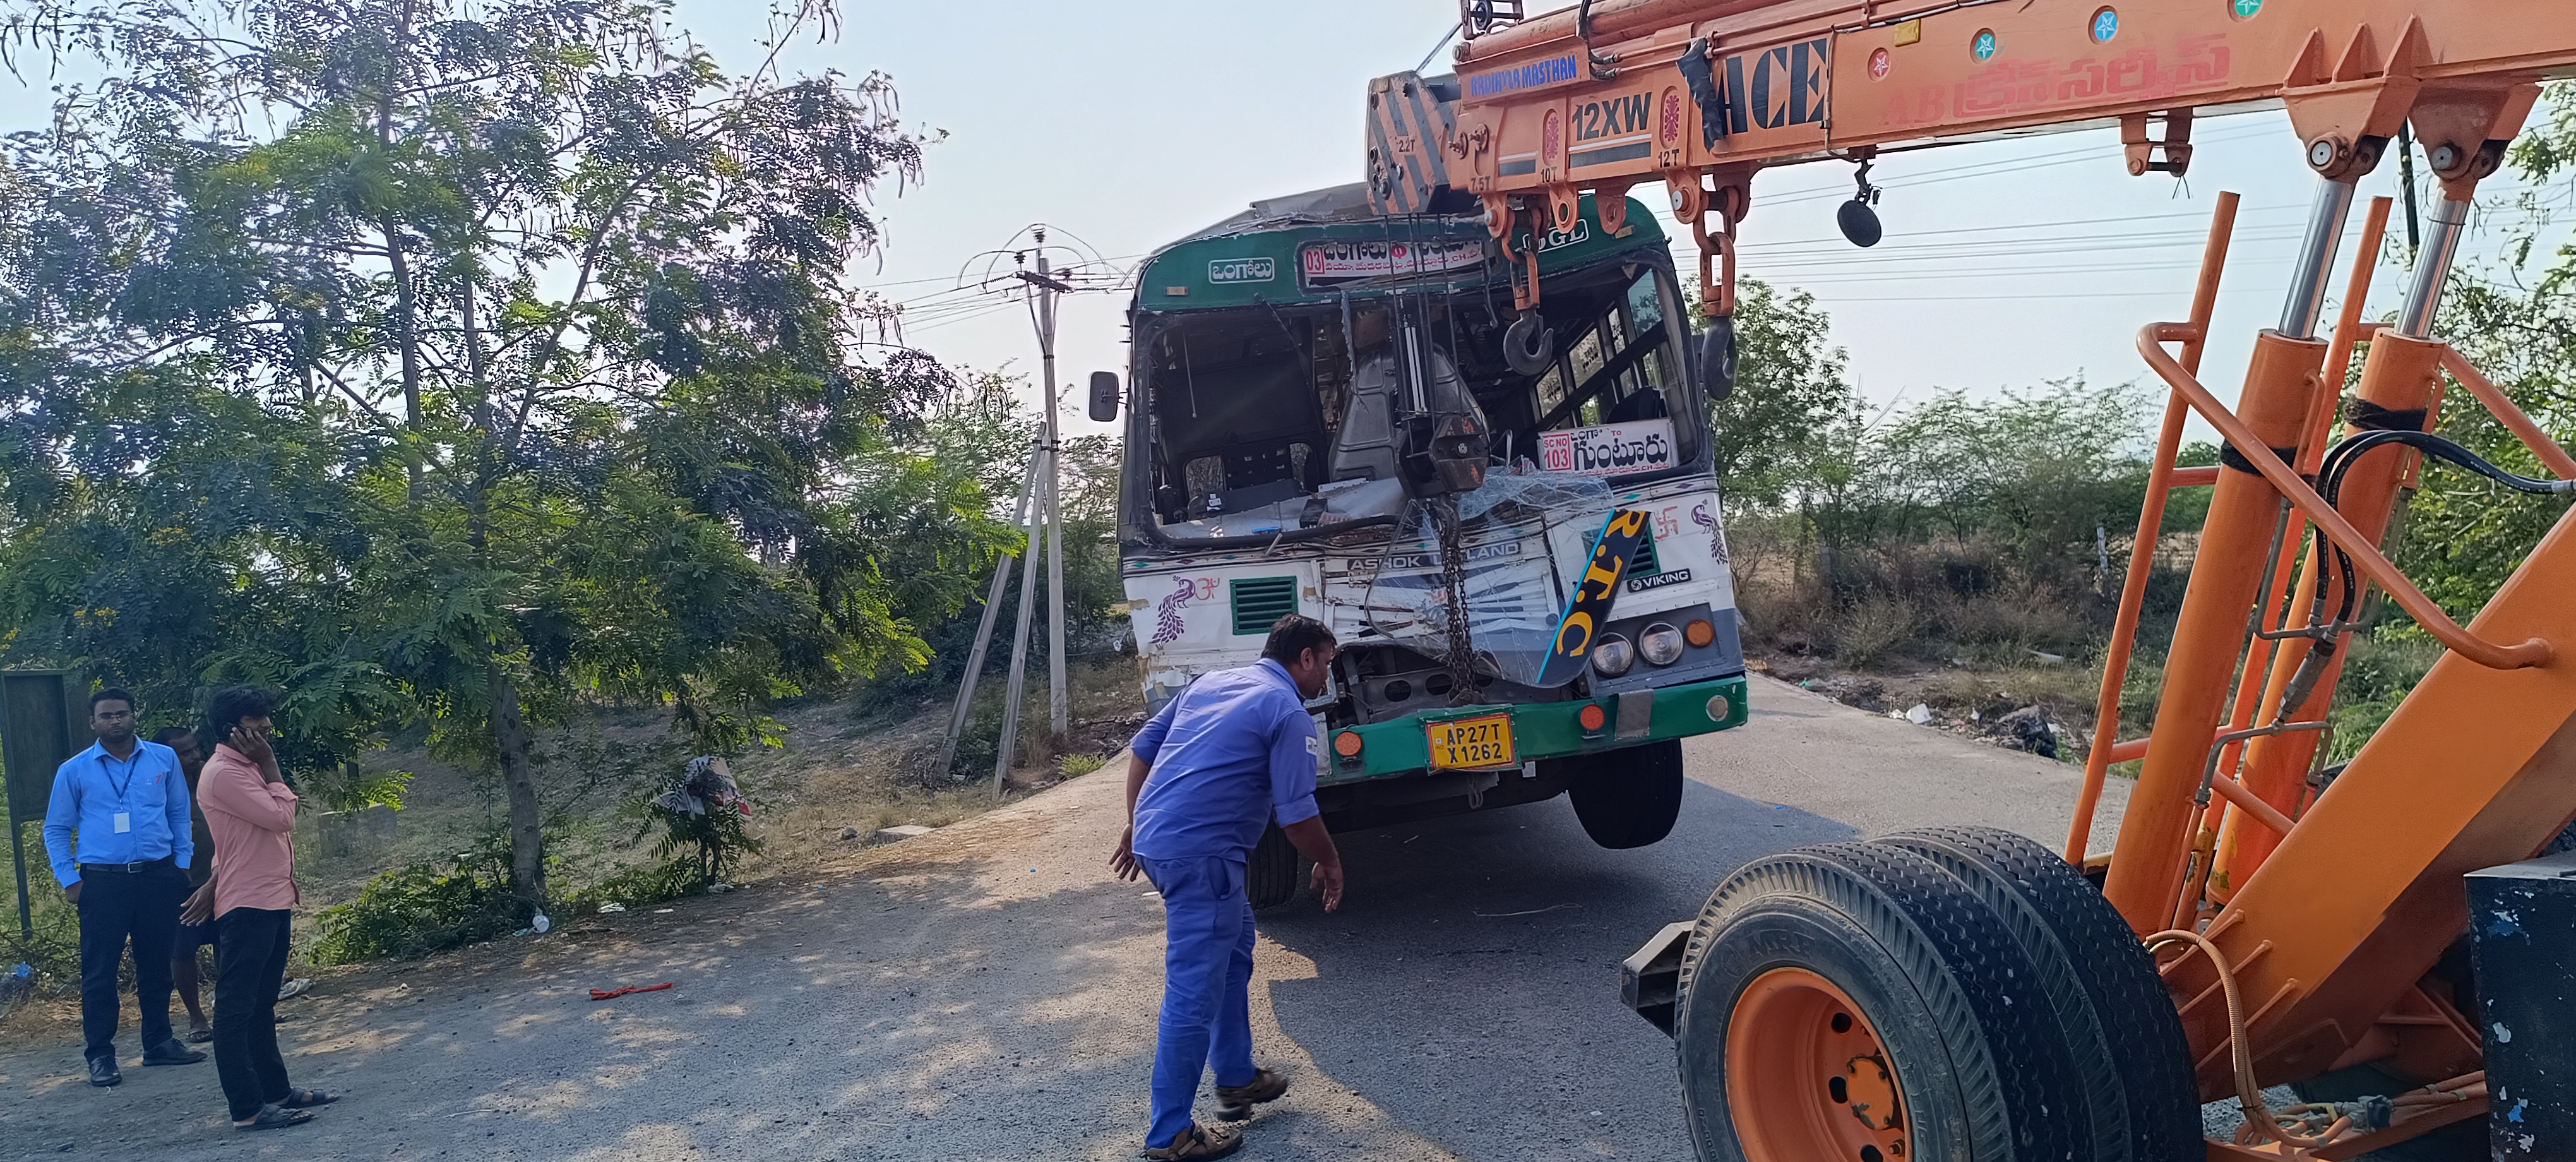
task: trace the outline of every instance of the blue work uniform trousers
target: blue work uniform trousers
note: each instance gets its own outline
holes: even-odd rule
[[[1151,1119],[1147,1147],[1164,1148],[1193,1123],[1193,1106],[1203,1072],[1213,1063],[1218,1086],[1241,1086],[1255,1080],[1249,1024],[1248,986],[1252,970],[1255,927],[1245,885],[1246,863],[1241,857],[1205,857],[1164,860],[1139,857],[1138,864],[1163,897],[1167,924],[1166,989],[1161,1009],[1151,1091]]]

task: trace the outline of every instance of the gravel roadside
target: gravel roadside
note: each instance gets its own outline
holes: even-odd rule
[[[1159,902],[1104,868],[1120,820],[1120,762],[1000,810],[816,871],[658,910],[568,920],[552,934],[328,978],[282,1030],[296,1082],[350,1093],[302,1128],[246,1135],[226,1128],[212,1065],[127,1070],[123,1087],[94,1091],[80,1081],[76,1045],[0,1056],[0,1156],[243,1159],[1126,1159],[1140,1149],[1162,947]],[[2058,843],[2074,798],[2076,769],[1891,721],[1759,679],[1752,726],[1692,742],[1684,816],[1671,839],[1642,851],[1604,852],[1586,841],[1563,800],[1343,837],[1352,898],[1329,918],[1304,897],[1264,917],[1253,995],[1256,1044],[1296,1089],[1251,1124],[1246,1159],[1687,1159],[1668,1041],[1616,1003],[1616,962],[1666,920],[1686,917],[1734,866],[1787,847],[1929,823],[1994,822]],[[593,1003],[587,990],[669,980],[676,988]],[[2116,793],[2096,836],[2116,829]]]

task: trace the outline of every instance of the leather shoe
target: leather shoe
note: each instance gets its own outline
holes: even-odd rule
[[[98,1087],[108,1087],[121,1084],[122,1076],[113,1057],[93,1059],[89,1061],[89,1084]]]
[[[180,1065],[201,1062],[207,1058],[206,1052],[189,1048],[174,1038],[145,1051],[141,1063],[147,1066]]]

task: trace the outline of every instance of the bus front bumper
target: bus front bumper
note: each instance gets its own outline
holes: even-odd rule
[[[1333,729],[1326,740],[1327,764],[1318,784],[1327,786],[1423,771],[1431,767],[1430,729],[1439,723],[1508,715],[1513,743],[1512,761],[1507,765],[1454,768],[1482,770],[1516,769],[1531,761],[1602,752],[1741,726],[1747,720],[1747,678],[1741,676],[1560,702],[1468,706],[1427,710],[1384,722]]]

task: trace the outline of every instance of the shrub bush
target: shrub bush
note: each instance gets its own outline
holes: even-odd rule
[[[1868,666],[1891,657],[1914,639],[1918,620],[1913,603],[1899,597],[1873,595],[1861,599],[1841,613],[1833,628],[1832,643],[1836,656],[1851,666]]]
[[[576,892],[564,901],[563,909],[568,914],[576,915],[596,912],[603,903],[632,907],[666,902],[692,893],[708,883],[697,859],[692,856],[672,859],[660,863],[630,866]]]
[[[28,963],[33,970],[31,985],[39,994],[58,995],[77,992],[80,976],[79,933],[76,909],[56,890],[49,872],[30,869],[33,938],[18,927],[14,891],[0,896],[5,902],[5,922],[0,922],[0,979],[5,979],[18,963]],[[124,966],[123,983],[132,983],[130,958]],[[31,831],[38,825],[31,821],[26,825]]]
[[[746,828],[752,801],[741,792],[724,760],[709,756],[691,760],[678,787],[644,802],[640,808],[643,817],[635,838],[660,831],[655,857],[694,868],[692,887],[722,882],[725,872],[745,857],[758,854],[763,846]]]
[[[2337,690],[2336,705],[2330,715],[2334,732],[2328,762],[2343,762],[2355,756],[2444,652],[2438,643],[2410,624],[2354,638]]]
[[[316,965],[342,964],[388,957],[414,957],[503,936],[520,926],[524,918],[510,888],[508,848],[504,837],[500,843],[488,842],[446,864],[419,864],[383,874],[368,883],[354,901],[323,910],[317,918],[319,933],[310,955]]]

